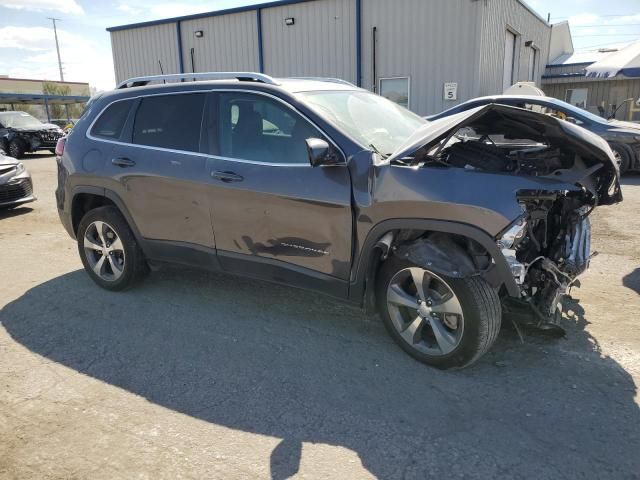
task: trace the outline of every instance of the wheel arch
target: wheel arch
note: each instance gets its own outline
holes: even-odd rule
[[[71,201],[71,217],[73,233],[77,236],[77,230],[81,220],[84,215],[91,210],[103,206],[111,205],[118,209],[125,219],[132,231],[137,241],[140,242],[141,238],[137,227],[123,201],[116,193],[111,190],[103,188],[90,186],[79,186],[74,188]]]
[[[510,268],[492,236],[480,228],[471,225],[452,221],[423,219],[390,219],[379,223],[370,230],[357,256],[352,275],[350,290],[350,300],[366,307],[369,312],[375,303],[373,296],[375,279],[386,254],[391,252],[385,252],[386,245],[380,241],[390,233],[410,230],[428,233],[439,233],[447,235],[463,237],[473,240],[484,249],[493,261],[491,268],[481,274],[483,278],[496,288],[504,288],[509,296],[519,297],[519,289],[515,281]]]

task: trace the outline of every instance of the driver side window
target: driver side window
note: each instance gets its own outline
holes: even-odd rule
[[[218,96],[216,120],[218,155],[228,158],[268,163],[309,164],[306,142],[307,138],[324,138],[323,134],[306,120],[282,103],[262,95],[241,92],[237,93],[223,93]]]

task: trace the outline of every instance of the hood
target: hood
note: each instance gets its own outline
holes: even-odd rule
[[[631,122],[612,119],[608,122],[611,127],[615,127],[616,129],[620,129],[628,131],[633,131],[633,133],[640,135],[640,124],[635,123]]]
[[[0,167],[5,166],[14,165],[16,165],[20,162],[18,160],[12,157],[7,156],[3,154],[1,148],[0,151]]]
[[[420,128],[385,161],[389,163],[414,155],[419,151],[427,151],[454,134],[462,127],[471,127],[478,135],[500,135],[507,139],[517,139],[529,142],[545,144],[551,147],[574,153],[580,157],[580,161],[576,161],[573,168],[555,171],[547,177],[588,188],[597,197],[600,204],[611,204],[621,200],[619,189],[619,168],[612,151],[607,142],[596,134],[574,124],[543,114],[520,108],[496,104],[488,104],[428,123]]]

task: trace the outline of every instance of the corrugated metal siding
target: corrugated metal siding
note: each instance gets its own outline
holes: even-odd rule
[[[132,77],[144,75],[157,75],[161,74],[158,62],[160,60],[165,74],[179,73],[179,61],[177,47],[176,25],[172,23],[121,31],[111,32],[111,39],[116,81],[120,82]]]
[[[362,33],[363,59],[363,87],[373,90],[372,62],[373,50],[372,28],[377,26],[376,58],[378,80],[382,78],[411,76],[410,108],[417,113],[423,115],[436,113],[477,95],[480,51],[479,47],[481,2],[466,0],[363,0],[362,11],[363,16]],[[458,82],[458,101],[444,101],[444,82]]]
[[[536,73],[536,84],[540,85],[542,75],[548,60],[551,28],[537,17],[519,2],[512,0],[481,0],[476,3],[485,5],[482,15],[482,21],[480,79],[480,88],[479,95],[502,94],[503,88],[505,30],[509,29],[518,35],[516,49],[516,62],[514,74],[515,81],[527,81],[528,74],[529,48],[525,46],[525,42],[532,40],[539,49]]]
[[[182,21],[181,26],[184,68],[185,72],[192,72],[190,49],[194,47],[195,68],[197,72],[222,71],[259,71],[258,57],[257,16],[256,11],[247,12]],[[203,37],[196,39],[194,31],[203,30]]]
[[[356,29],[355,0],[316,0],[318,1],[269,8],[262,11],[262,20],[265,73],[276,76],[320,76],[341,78],[352,82],[356,82]],[[285,25],[285,18],[295,18],[295,25],[289,26]]]
[[[621,105],[626,99],[631,98],[637,99],[640,98],[640,79],[587,79],[578,82],[564,81],[555,81],[549,82],[545,81],[543,85],[543,89],[546,95],[552,97],[565,100],[567,89],[576,89],[587,88],[587,110],[598,115],[598,105],[603,105],[608,114],[612,105]],[[621,120],[628,118],[628,105],[618,110],[617,118]]]

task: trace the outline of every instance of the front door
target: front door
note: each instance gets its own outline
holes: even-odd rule
[[[223,268],[289,282],[292,276],[273,274],[278,268],[321,279],[324,275],[347,281],[349,275],[351,260],[352,226],[350,177],[346,165],[313,168],[309,165],[305,140],[309,138],[326,138],[316,127],[286,103],[269,95],[231,91],[212,94],[209,108],[206,134],[211,140],[210,145],[213,155],[208,164],[210,179],[210,200],[218,256]]]

